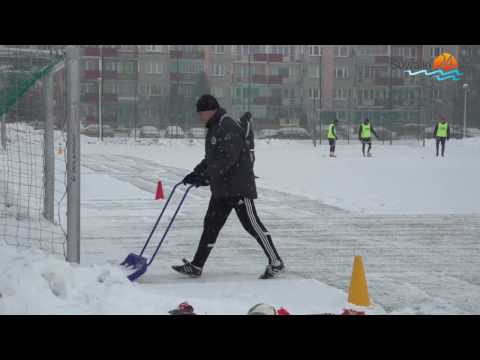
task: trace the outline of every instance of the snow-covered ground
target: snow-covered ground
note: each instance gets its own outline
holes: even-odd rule
[[[267,283],[258,281],[220,282],[198,282],[186,281],[158,286],[130,282],[118,266],[106,264],[101,265],[81,266],[72,265],[55,256],[46,254],[38,250],[7,247],[0,247],[0,314],[165,314],[187,299],[198,315],[223,314],[246,314],[249,308],[257,302],[271,304],[278,309],[281,305],[295,314],[333,313],[340,314],[343,307],[347,306],[344,292],[311,279],[271,281]],[[381,313],[379,309],[366,311],[368,313]]]
[[[435,158],[434,140],[427,140],[424,148],[416,141],[394,142],[394,145],[374,141],[372,151],[374,158],[362,158],[360,143],[339,141],[336,151],[338,158],[332,159],[328,157],[328,146],[325,142],[315,149],[310,141],[266,140],[257,140],[256,145],[257,160],[256,164],[257,186],[282,191],[321,201],[326,204],[356,212],[390,214],[464,214],[480,212],[480,192],[478,188],[480,177],[480,166],[478,160],[480,152],[480,138],[469,138],[465,141],[452,139],[446,144],[446,158]],[[203,143],[199,139],[192,142],[171,140],[147,141],[135,146],[131,143],[122,144],[129,139],[107,139],[107,144],[96,144],[94,140],[83,148],[84,153],[110,153],[132,155],[173,167],[191,169],[203,157]],[[108,142],[115,142],[114,151]]]
[[[392,145],[373,142],[373,158],[362,158],[359,143],[338,143],[336,160],[328,158],[328,146],[324,143],[315,149],[310,141],[257,141],[258,211],[287,265],[285,278],[267,282],[256,279],[265,265],[265,258],[258,246],[243,230],[234,215],[227,221],[201,279],[182,279],[169,268],[183,257],[191,258],[201,232],[202,219],[208,203],[209,191],[206,187],[192,190],[156,260],[138,283],[130,284],[116,265],[131,252],[139,252],[164,203],[153,199],[157,181],[162,180],[166,194],[203,156],[203,143],[199,140],[146,140],[136,144],[127,139],[108,139],[103,145],[90,138],[82,138],[82,266],[76,267],[34,250],[21,250],[1,247],[0,309],[0,313],[144,313],[163,314],[183,301],[188,300],[199,314],[244,314],[250,306],[262,302],[285,307],[295,314],[318,313],[340,313],[346,302],[354,255],[363,255],[371,298],[377,304],[369,313],[408,314],[480,313],[480,244],[479,167],[480,139],[447,142],[446,158],[434,158],[434,143],[428,140],[424,149],[415,141]],[[163,232],[161,227],[153,240],[158,240]]]

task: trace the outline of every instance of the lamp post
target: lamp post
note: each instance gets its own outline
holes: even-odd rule
[[[464,110],[463,129],[463,138],[467,137],[466,136],[466,130],[467,104],[467,95],[469,88],[469,86],[466,82],[464,85],[463,83],[464,95]]]

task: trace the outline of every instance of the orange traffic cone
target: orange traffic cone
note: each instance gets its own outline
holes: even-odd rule
[[[364,269],[362,257],[360,256],[355,256],[354,261],[351,282],[349,290],[348,302],[355,305],[362,306],[370,306],[370,300],[368,292],[368,288]]]
[[[164,199],[164,195],[163,188],[161,181],[158,181],[157,187],[155,200],[162,199]]]
[[[64,151],[62,147],[59,147],[57,151],[58,156],[59,155],[63,155],[64,153]]]

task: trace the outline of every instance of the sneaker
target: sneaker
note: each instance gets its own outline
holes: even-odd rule
[[[282,261],[277,265],[268,264],[265,271],[259,278],[262,279],[269,279],[278,277],[280,274],[285,272],[285,267],[283,262]]]
[[[172,266],[172,269],[180,273],[180,274],[187,275],[191,277],[200,277],[202,272],[202,269],[194,265],[186,259],[181,259],[184,263],[184,265]]]

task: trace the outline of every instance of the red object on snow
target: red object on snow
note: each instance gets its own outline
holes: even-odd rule
[[[195,315],[193,306],[192,306],[186,302],[183,302],[176,307],[178,308],[169,311],[169,314],[174,315]]]
[[[366,315],[365,312],[361,311],[357,311],[352,309],[344,309],[343,313],[341,314],[344,315]]]
[[[278,315],[292,315],[284,308],[282,307],[278,309],[277,314]]]
[[[158,181],[158,183],[157,187],[155,200],[162,199],[164,199],[164,195],[163,188],[161,181]]]

